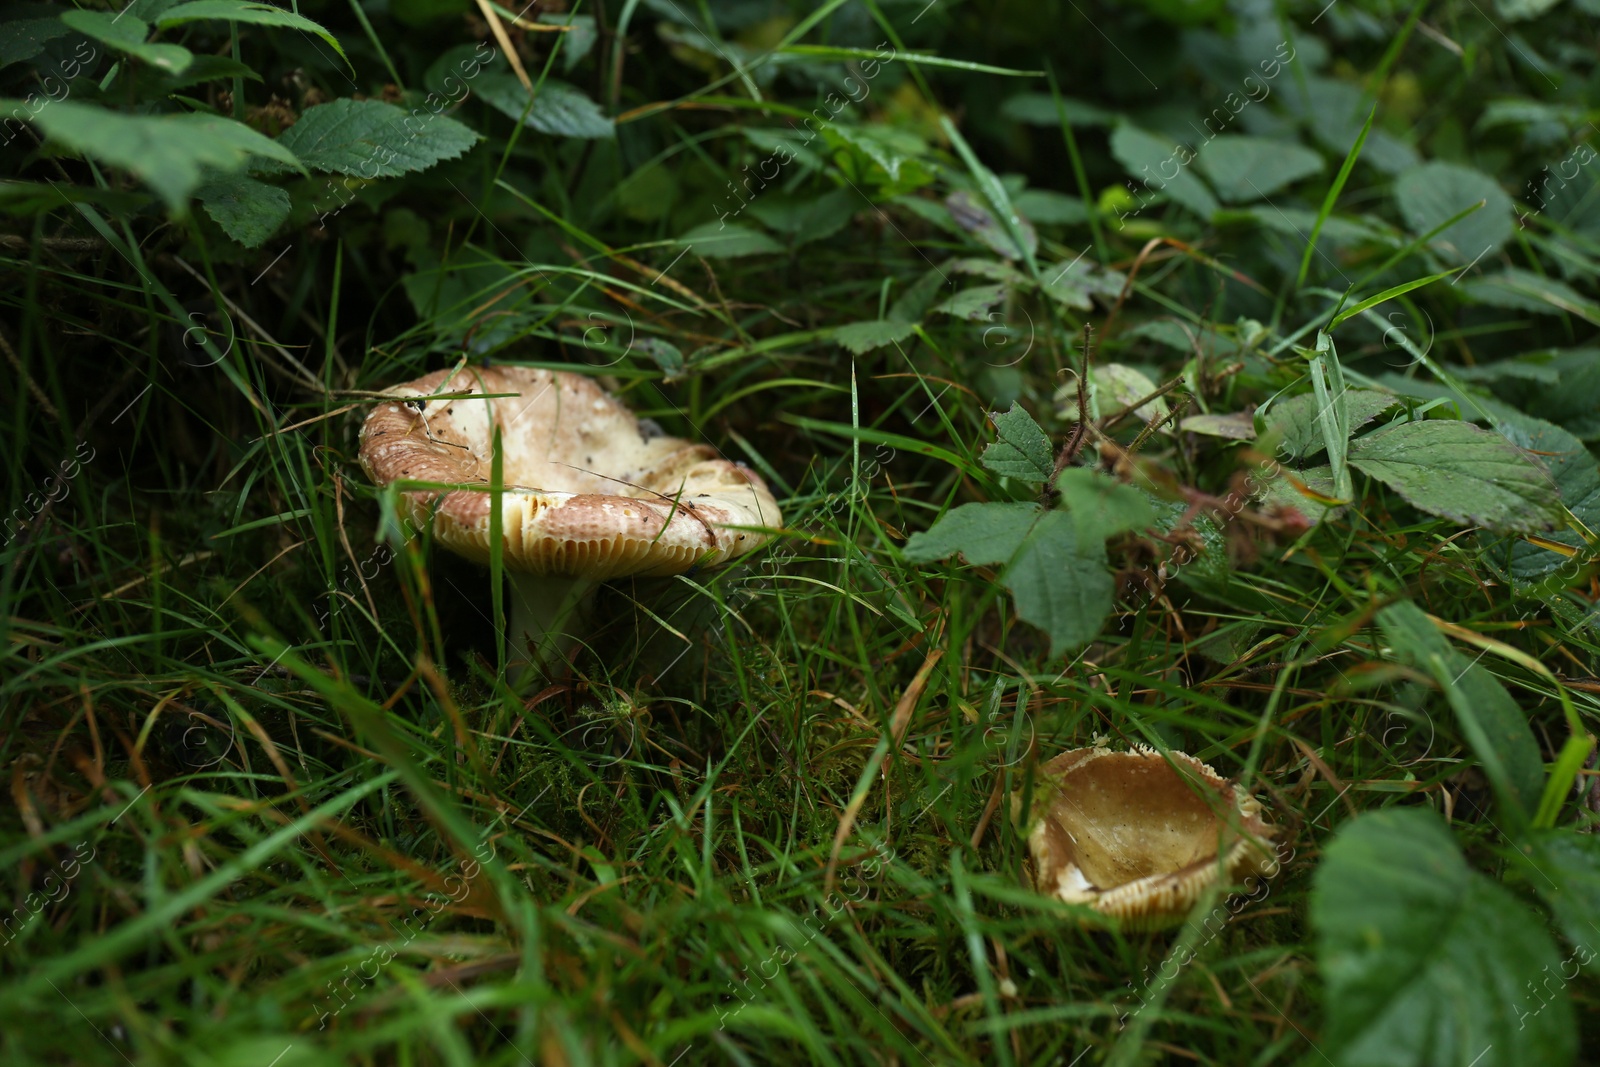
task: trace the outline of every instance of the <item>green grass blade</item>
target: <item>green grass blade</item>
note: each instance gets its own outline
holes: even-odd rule
[[[1375,119],[1377,105],[1374,104],[1356,140],[1348,152],[1335,179],[1324,198],[1300,263],[1295,286],[1296,291],[1303,286],[1308,272],[1311,257],[1315,249],[1318,237],[1347,181],[1360,154]]]

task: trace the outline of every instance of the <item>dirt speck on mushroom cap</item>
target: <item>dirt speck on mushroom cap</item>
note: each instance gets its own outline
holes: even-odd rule
[[[374,407],[361,431],[361,464],[377,485],[395,482],[480,483],[485,489],[415,489],[403,495],[414,522],[432,523],[438,542],[471,559],[488,561],[491,496],[488,489],[494,426],[501,430],[505,491],[502,497],[503,560],[508,568],[531,573],[602,579],[627,575],[661,576],[725,563],[760,546],[783,521],[775,500],[759,476],[718,456],[713,448],[662,435],[586,376],[531,368],[499,367],[436,372],[386,391],[397,399]]]

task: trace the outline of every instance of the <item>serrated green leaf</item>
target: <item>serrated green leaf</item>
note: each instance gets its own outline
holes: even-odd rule
[[[996,428],[997,440],[986,447],[979,460],[983,466],[1001,475],[1038,483],[1046,482],[1054,471],[1054,456],[1050,440],[1025,409],[1014,400],[1009,411],[991,413],[991,418]]]
[[[752,255],[783,253],[785,248],[760,230],[740,223],[709,222],[696,227],[681,236],[679,242],[690,246],[696,255],[708,258],[733,258]]]
[[[1511,21],[1522,21],[1539,17],[1555,7],[1562,0],[1495,0],[1495,9],[1503,17]]]
[[[49,41],[66,35],[69,31],[58,17],[19,19],[4,24],[4,32],[0,34],[0,67],[31,58],[42,52]]]
[[[1267,481],[1255,495],[1263,508],[1292,508],[1313,525],[1335,519],[1345,512],[1345,506],[1329,504],[1318,498],[1335,498],[1332,466],[1324,464],[1306,469],[1290,472],[1280,470],[1279,474]],[[1300,484],[1317,496],[1312,496],[1301,490]]]
[[[200,186],[195,193],[209,216],[233,239],[248,248],[258,247],[268,239],[289,216],[291,208],[290,197],[284,189],[238,174],[223,177]]]
[[[564,27],[561,37],[561,52],[564,72],[570,73],[588,54],[599,37],[595,18],[590,15],[581,15],[564,12],[546,12],[539,15],[537,21],[542,24]]]
[[[42,110],[30,120],[42,128],[51,140],[97,160],[129,171],[162,196],[170,208],[177,211],[200,182],[207,168],[223,174],[242,170],[255,157],[265,157],[304,172],[293,151],[234,120],[200,113],[149,116],[131,115],[72,101],[60,101]],[[0,101],[0,112],[22,104]]]
[[[1231,440],[1252,440],[1257,436],[1252,417],[1242,411],[1224,414],[1207,414],[1188,416],[1182,419],[1178,428],[1184,432],[1189,432]]]
[[[69,10],[60,16],[63,23],[80,33],[106,44],[113,49],[173,75],[182,75],[194,61],[194,55],[187,49],[177,44],[145,43],[150,27],[140,19],[129,16],[115,16],[106,12],[86,10]]]
[[[1290,459],[1301,460],[1315,456],[1325,450],[1325,443],[1317,421],[1318,405],[1315,393],[1305,393],[1275,403],[1263,418],[1264,432],[1279,437],[1278,451]],[[1376,390],[1351,388],[1345,391],[1352,433],[1364,427],[1379,415],[1397,405],[1399,397]]]
[[[1040,274],[1045,294],[1066,306],[1079,310],[1090,310],[1093,305],[1091,297],[1099,296],[1109,302],[1119,296],[1126,282],[1126,274],[1103,267],[1079,256],[1076,260],[1041,268]]]
[[[1348,459],[1354,467],[1388,485],[1418,509],[1462,523],[1481,525],[1501,532],[1532,532],[1554,528],[1563,521],[1557,494],[1548,472],[1499,434],[1455,420],[1433,420],[1388,426],[1351,442]]]
[[[1202,145],[1198,157],[1199,166],[1222,200],[1232,203],[1246,203],[1261,200],[1298,181],[1322,171],[1325,164],[1320,154],[1297,143],[1269,138],[1229,134],[1222,134]]]
[[[1549,315],[1572,314],[1592,324],[1600,325],[1600,304],[1585,297],[1563,282],[1524,269],[1512,267],[1471,281],[1461,286],[1469,297],[1479,303]]]
[[[1527,882],[1549,905],[1563,933],[1572,944],[1586,950],[1586,958],[1575,961],[1593,971],[1600,969],[1600,896],[1600,836],[1564,829],[1552,828],[1531,833],[1518,851],[1529,870]],[[1563,978],[1574,978],[1562,971]]]
[[[1011,592],[1019,617],[1046,631],[1054,656],[1093,640],[1112,606],[1113,580],[1107,569],[1104,540],[1079,536],[1078,521],[1066,511],[1046,511],[1037,505],[1022,503],[967,504],[948,513],[928,531],[911,536],[904,549],[907,560],[923,563],[957,554],[976,565],[1006,564],[1001,580]]]
[[[296,123],[279,136],[278,143],[294,151],[309,168],[373,180],[426,169],[438,162],[460,156],[476,143],[479,135],[463,124],[445,116],[428,113],[417,115],[390,104],[373,100],[358,101],[344,98],[307,109]]]
[[[685,359],[680,349],[675,345],[661,338],[653,337],[644,337],[635,339],[633,347],[649,356],[656,365],[663,373],[665,381],[672,382],[682,377],[685,367]]]
[[[1559,425],[1581,440],[1590,441],[1600,440],[1600,348],[1582,347],[1536,353],[1524,358],[1539,360],[1534,366],[1554,378],[1520,387],[1516,382],[1505,382],[1496,387],[1496,392],[1526,411],[1535,412],[1542,418]],[[1507,421],[1517,421],[1515,416],[1506,415]]]
[[[1070,467],[1060,472],[1055,485],[1061,496],[1061,507],[1071,515],[1082,538],[1103,541],[1107,538],[1125,532],[1142,529],[1156,522],[1156,512],[1146,494],[1096,471],[1084,468]]]
[[[259,82],[263,80],[260,74],[247,66],[229,57],[200,54],[192,56],[192,60],[181,75],[169,74],[160,70],[146,67],[135,72],[134,93],[142,98],[159,98],[168,96],[180,89],[210,81],[237,77]]]
[[[1089,414],[1095,419],[1116,415],[1156,392],[1157,386],[1142,372],[1125,364],[1111,363],[1096,363],[1091,366],[1089,381]],[[1070,377],[1057,388],[1052,397],[1057,416],[1068,422],[1076,422],[1080,416],[1076,376]],[[1168,414],[1169,408],[1164,398],[1157,397],[1144,403],[1133,411],[1132,416],[1149,423]]]
[[[1174,142],[1168,138],[1150,133],[1124,122],[1113,131],[1110,140],[1112,154],[1130,177],[1144,184],[1152,191],[1164,193],[1172,200],[1207,220],[1219,210],[1220,204],[1205,183],[1191,171],[1192,155],[1187,147]]]
[[[1050,640],[1050,655],[1057,656],[1093,641],[1113,606],[1114,582],[1108,568],[1104,540],[1085,536],[1079,533],[1077,517],[1059,510],[1043,514],[1002,577],[1012,595],[1019,617],[1043,630]]]
[[[1061,111],[1065,112],[1067,120],[1073,126],[1110,126],[1116,121],[1116,113],[1086,102],[1068,97],[1061,98],[1061,110],[1057,108],[1056,99],[1048,93],[1026,92],[1008,97],[1000,108],[1001,114],[1016,121],[1059,129]]]
[[[316,35],[326,42],[348,63],[348,58],[336,38],[318,23],[292,12],[263,3],[250,2],[246,0],[193,0],[164,9],[157,19],[158,28],[165,29],[190,22],[215,19],[262,26],[286,28]]]
[[[1600,533],[1600,464],[1580,440],[1562,428],[1539,419],[1525,418],[1518,422],[1505,424],[1501,430],[1514,445],[1540,454],[1539,459],[1550,473],[1563,505],[1588,529]],[[1509,571],[1518,582],[1534,582],[1566,565],[1569,558],[1557,552],[1519,539],[1502,542],[1502,551],[1509,551]],[[1543,535],[1547,539],[1582,549],[1585,543],[1578,533],[1570,529],[1562,529]]]
[[[990,321],[995,308],[1005,300],[1008,288],[1004,283],[966,288],[930,308],[930,313],[942,313],[971,321]]]
[[[1514,229],[1513,204],[1493,177],[1471,168],[1449,163],[1429,162],[1407,169],[1395,180],[1394,193],[1402,215],[1413,234],[1424,234],[1481,200],[1486,202],[1484,207],[1446,229],[1434,239],[1435,246],[1448,249],[1458,263],[1467,263],[1491,253],[1511,237]]]
[[[777,189],[764,193],[751,202],[750,213],[769,229],[790,235],[791,244],[796,247],[829,237],[843,228],[862,205],[861,197],[850,189],[834,189],[817,196],[788,196]]]
[[[1534,998],[1528,989],[1560,964],[1560,955],[1542,923],[1511,892],[1466,866],[1448,829],[1433,811],[1408,807],[1364,814],[1343,828],[1327,848],[1314,879],[1310,915],[1319,935],[1319,963],[1326,984],[1327,1018],[1320,1045],[1334,1064],[1397,1067],[1518,1067],[1535,1063],[1559,1067],[1571,1063],[1577,1050],[1570,996],[1561,992],[1548,1002]]]
[[[1481,664],[1458,653],[1422,610],[1406,601],[1384,607],[1377,615],[1378,624],[1396,659],[1434,678],[1454,711],[1460,729],[1494,786],[1502,808],[1515,820],[1524,821],[1537,804],[1544,776],[1543,761],[1525,714],[1499,682]]]
[[[515,120],[522,120],[526,126],[550,135],[586,139],[610,138],[615,135],[614,123],[589,96],[577,87],[555,79],[545,79],[529,107],[530,94],[513,75],[486,72],[478,77],[475,88],[478,95],[496,109]]]
[[[1041,225],[1086,223],[1091,216],[1091,211],[1080,197],[1069,196],[1048,190],[1027,189],[1012,198],[1013,207],[1029,221]]]
[[[973,237],[993,253],[1006,259],[1019,259],[1019,249],[992,214],[967,192],[957,191],[946,198],[945,205],[951,219],[961,231]],[[1025,217],[1014,216],[1026,253],[1031,255],[1037,251],[1037,234],[1032,225]]]
[[[889,308],[888,318],[892,321],[914,324],[921,322],[933,299],[943,286],[953,284],[939,268],[930,268],[900,295]]]
[[[1030,503],[985,503],[963,505],[952,510],[938,520],[929,530],[913,534],[903,548],[905,558],[912,562],[930,562],[958,554],[973,565],[990,565],[1009,561],[1016,553],[1034,524],[1045,511],[1038,505]]]
[[[915,324],[888,320],[871,320],[843,325],[834,329],[833,340],[856,356],[903,340],[914,333]]]
[[[933,181],[934,175],[919,157],[928,152],[928,145],[924,139],[907,128],[876,124],[864,126],[835,122],[822,125],[822,137],[833,149],[843,149],[856,155],[866,163],[865,176],[887,196],[899,196]]]

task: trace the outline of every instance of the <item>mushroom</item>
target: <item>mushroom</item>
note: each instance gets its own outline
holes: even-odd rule
[[[396,401],[380,403],[369,413],[360,434],[360,460],[369,477],[380,487],[394,482],[479,483],[475,488],[409,490],[402,494],[402,507],[420,528],[431,523],[436,542],[480,564],[490,560],[493,441],[498,426],[502,444],[501,558],[512,584],[509,637],[512,663],[540,665],[571,650],[573,614],[585,596],[598,582],[626,576],[669,576],[724,564],[758,548],[782,522],[775,499],[755,472],[719,457],[714,449],[665,435],[650,420],[641,420],[590,378],[576,373],[517,367],[484,367],[436,372],[384,391]]]
[[[1138,744],[1129,752],[1115,752],[1105,747],[1079,748],[1063,753],[1042,766],[1044,784],[1035,797],[1027,833],[1038,889],[1067,903],[1086,905],[1135,929],[1154,929],[1179,923],[1204,889],[1225,871],[1228,882],[1237,882],[1252,874],[1275,875],[1279,864],[1265,844],[1277,831],[1265,821],[1258,801],[1196,758],[1174,750],[1165,754]],[[1013,798],[1013,811],[1020,810],[1020,796]]]

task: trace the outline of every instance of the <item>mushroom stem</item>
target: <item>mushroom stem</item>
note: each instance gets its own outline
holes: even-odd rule
[[[576,631],[581,622],[583,605],[589,594],[599,583],[591,579],[538,575],[513,571],[508,574],[511,584],[511,606],[508,632],[507,668],[519,668],[518,674],[524,679],[536,671],[543,671],[568,656],[580,642]]]

